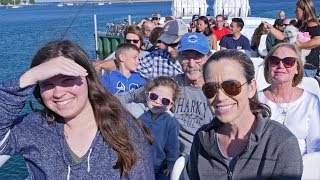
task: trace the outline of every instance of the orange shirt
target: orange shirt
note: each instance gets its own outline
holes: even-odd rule
[[[224,27],[220,30],[218,30],[216,26],[211,29],[213,34],[215,34],[217,38],[217,41],[220,41],[223,36],[227,34],[229,34],[229,29],[228,29]]]

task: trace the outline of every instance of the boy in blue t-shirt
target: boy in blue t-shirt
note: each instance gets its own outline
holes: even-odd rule
[[[136,71],[139,64],[139,58],[138,60],[139,53],[140,51],[138,47],[130,43],[124,43],[119,45],[118,46],[115,54],[116,58],[116,61],[117,69],[112,71],[111,72],[107,74],[102,76],[101,79],[102,83],[108,91],[114,94],[131,91],[145,85],[147,81],[138,73],[134,71]]]

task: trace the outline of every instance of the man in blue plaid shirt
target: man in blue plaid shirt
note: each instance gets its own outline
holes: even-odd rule
[[[188,32],[187,26],[180,20],[176,20],[168,22],[164,27],[161,36],[157,39],[166,45],[168,49],[160,49],[152,52],[140,60],[140,64],[138,68],[139,73],[146,79],[152,79],[159,76],[168,76],[172,77],[183,73],[182,68],[178,60],[178,51],[177,53],[178,46],[181,36]]]

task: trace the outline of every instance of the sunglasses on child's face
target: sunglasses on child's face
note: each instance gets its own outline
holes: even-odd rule
[[[166,106],[170,104],[171,102],[171,100],[167,98],[161,97],[158,95],[152,92],[149,92],[148,97],[150,100],[155,101],[159,99],[160,98],[162,105],[165,105]]]
[[[134,42],[132,43],[136,44],[141,40],[130,39],[126,39],[126,42],[129,43]]]
[[[217,83],[211,83],[213,82],[206,83],[203,85],[202,90],[205,96],[210,99],[211,98],[215,97],[218,92],[218,89],[221,88],[226,95],[231,96],[236,96],[240,94],[242,89],[242,86],[247,83],[246,82],[242,84],[238,81],[234,80],[228,80],[230,81],[225,81],[219,84]]]
[[[297,60],[297,58],[293,57],[286,57],[282,59],[276,56],[270,56],[268,59],[269,64],[271,67],[275,67],[279,65],[280,64],[280,60],[281,61],[285,68],[289,68],[293,67],[295,63]]]

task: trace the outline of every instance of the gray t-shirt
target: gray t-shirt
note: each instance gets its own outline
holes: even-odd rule
[[[174,114],[180,125],[179,142],[180,140],[180,152],[190,154],[191,145],[193,140],[193,137],[198,129],[203,125],[209,123],[213,119],[213,115],[207,104],[207,99],[204,95],[200,87],[196,87],[189,85],[184,75],[182,74],[174,78],[178,83],[181,89],[181,93],[177,98],[175,104],[174,110]]]

